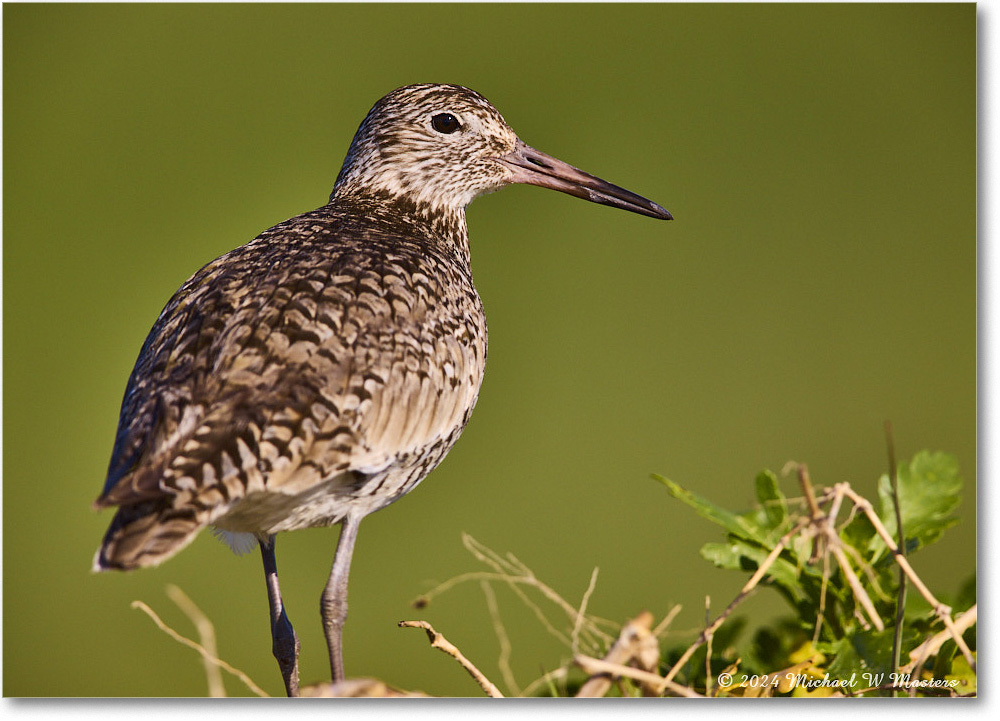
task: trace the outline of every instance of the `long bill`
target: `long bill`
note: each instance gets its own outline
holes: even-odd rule
[[[535,185],[560,191],[596,203],[612,206],[658,219],[671,220],[673,216],[661,206],[643,197],[576,168],[529,146],[518,140],[515,149],[510,153],[496,160],[512,171],[511,182]]]

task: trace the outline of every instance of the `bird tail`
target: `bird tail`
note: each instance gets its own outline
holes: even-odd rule
[[[126,570],[157,565],[173,556],[190,543],[205,524],[205,519],[192,508],[174,508],[167,499],[162,499],[119,507],[95,556],[93,566],[93,571]]]

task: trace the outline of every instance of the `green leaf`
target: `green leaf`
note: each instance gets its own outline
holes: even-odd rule
[[[690,491],[686,490],[678,484],[658,474],[652,474],[653,479],[663,484],[671,495],[692,507],[701,516],[723,527],[728,532],[736,537],[757,542],[762,545],[768,545],[768,535],[765,529],[745,517],[733,513]]]
[[[959,504],[962,480],[959,475],[957,461],[953,455],[940,452],[920,451],[909,463],[898,468],[898,484],[901,513],[908,551],[920,548],[938,540],[946,529],[959,521],[954,512]],[[897,536],[896,514],[893,500],[892,485],[887,474],[879,478],[878,493],[880,501],[879,516],[893,538]],[[873,559],[877,559],[887,549],[880,538],[874,538],[868,546],[875,551]]]
[[[719,567],[732,570],[755,571],[761,566],[770,553],[768,549],[753,545],[737,538],[731,537],[727,543],[707,543],[700,550],[702,557]],[[805,598],[798,568],[793,564],[779,556],[767,570],[767,576],[787,591],[793,599],[798,600]]]
[[[936,678],[943,678],[953,671],[953,662],[958,651],[957,646],[954,640],[948,639],[940,647],[934,659],[932,676]]]
[[[951,605],[955,612],[961,612],[968,609],[977,602],[977,596],[976,575],[974,574],[964,581],[957,595]]]
[[[841,531],[839,535],[842,541],[848,545],[861,550],[874,548],[877,541],[881,542],[875,529],[867,515],[858,512]]]
[[[756,495],[766,515],[768,526],[773,529],[782,525],[788,517],[787,502],[778,485],[778,480],[774,473],[768,470],[762,470],[755,479]]]
[[[717,567],[730,570],[745,570],[743,563],[743,555],[740,551],[740,544],[735,541],[731,543],[706,543],[700,550],[701,556],[713,564]]]
[[[894,629],[888,628],[881,631],[863,631],[844,637],[836,647],[836,657],[827,669],[831,677],[843,680],[854,679],[854,691],[867,686],[864,674],[888,674],[893,667],[892,653]]]
[[[958,682],[953,691],[961,694],[977,694],[977,673],[971,669],[964,655],[956,655],[952,664],[951,673],[945,676],[945,680]],[[973,658],[977,654],[973,651]]]

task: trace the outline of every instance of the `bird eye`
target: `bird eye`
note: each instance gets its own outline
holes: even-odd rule
[[[438,132],[444,134],[451,134],[457,131],[461,126],[457,118],[450,113],[443,113],[433,116],[431,123],[433,128]]]

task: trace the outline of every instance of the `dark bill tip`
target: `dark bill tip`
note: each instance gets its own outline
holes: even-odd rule
[[[616,207],[650,217],[672,221],[672,215],[664,208],[648,199],[587,173],[518,141],[514,151],[496,160],[512,171],[511,182],[535,185],[560,191],[592,202]]]

